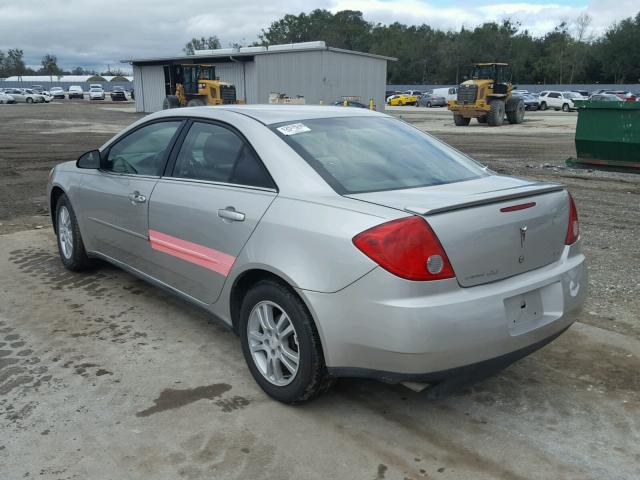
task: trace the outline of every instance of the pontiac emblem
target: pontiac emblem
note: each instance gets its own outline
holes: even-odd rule
[[[527,226],[524,226],[520,227],[520,236],[521,248],[523,248],[525,243],[526,239]]]

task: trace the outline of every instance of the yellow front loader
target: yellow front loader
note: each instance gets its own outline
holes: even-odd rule
[[[163,109],[210,105],[234,104],[238,103],[235,86],[229,83],[221,81],[215,76],[215,67],[211,65],[186,64],[170,66],[168,87],[169,91],[163,102]]]
[[[512,94],[513,87],[511,81],[511,76],[509,65],[505,63],[477,63],[472,66],[470,77],[458,86],[457,99],[448,101],[448,108],[452,111],[455,125],[460,126],[465,126],[469,125],[471,118],[476,118],[479,123],[485,123],[491,126],[498,126],[502,125],[506,116],[509,123],[516,124],[522,123],[524,119],[525,107],[523,99]]]

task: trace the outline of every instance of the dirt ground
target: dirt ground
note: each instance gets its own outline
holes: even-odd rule
[[[128,105],[53,102],[47,105],[0,105],[0,465],[1,479],[223,478],[398,479],[629,479],[640,478],[640,227],[640,175],[566,168],[564,160],[575,155],[573,141],[576,113],[532,112],[522,125],[491,128],[473,123],[468,127],[455,127],[446,109],[397,108],[392,113],[437,136],[500,173],[566,184],[576,199],[590,275],[590,296],[581,319],[556,341],[494,377],[443,400],[431,401],[405,388],[366,381],[341,380],[328,395],[309,405],[293,408],[270,401],[255,384],[245,367],[236,336],[198,311],[123,272],[108,266],[82,275],[65,272],[56,256],[55,243],[46,209],[45,186],[50,167],[96,147],[140,116]]]

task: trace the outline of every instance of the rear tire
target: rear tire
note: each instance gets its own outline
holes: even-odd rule
[[[454,122],[456,126],[468,126],[470,122],[471,119],[462,116],[454,113],[453,118],[454,118]]]
[[[196,98],[192,98],[194,99],[189,100],[187,104],[187,107],[194,107],[205,106],[205,104],[203,100]]]
[[[63,264],[68,270],[77,271],[85,270],[93,266],[92,260],[87,256],[80,232],[76,216],[69,200],[64,193],[58,199],[55,209],[55,213],[57,241],[60,257]]]
[[[179,108],[180,107],[180,103],[178,97],[174,95],[167,95],[163,101],[163,110],[175,108]]]
[[[525,103],[521,100],[515,105],[515,109],[512,105],[513,110],[507,111],[507,118],[510,124],[520,124],[524,121],[525,111]]]
[[[429,102],[431,101],[427,102],[426,106],[429,108],[433,107],[432,106],[431,102]]]
[[[490,126],[500,126],[504,123],[505,109],[505,102],[501,100],[497,99],[490,100],[490,110],[487,116],[487,124]]]
[[[239,331],[243,353],[249,369],[256,382],[269,396],[283,403],[294,404],[311,400],[327,390],[332,383],[327,374],[321,345],[318,333],[312,318],[306,306],[298,296],[284,285],[272,280],[264,280],[251,287],[243,299],[240,314]],[[283,354],[284,350],[297,355],[298,361],[295,374],[292,374],[284,360],[291,362],[290,357]],[[263,323],[265,308],[270,309],[271,321]],[[290,329],[286,326],[281,333],[282,324],[291,326],[294,330],[286,337],[280,334]],[[270,372],[279,372],[280,381],[275,373],[273,377],[268,376]],[[274,336],[278,339],[272,343]],[[274,363],[270,363],[270,357]]]

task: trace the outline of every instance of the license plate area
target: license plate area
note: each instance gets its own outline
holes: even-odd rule
[[[561,283],[557,282],[541,288],[533,290],[509,297],[504,300],[505,314],[511,335],[518,335],[536,329],[561,317],[563,310],[563,301]]]

